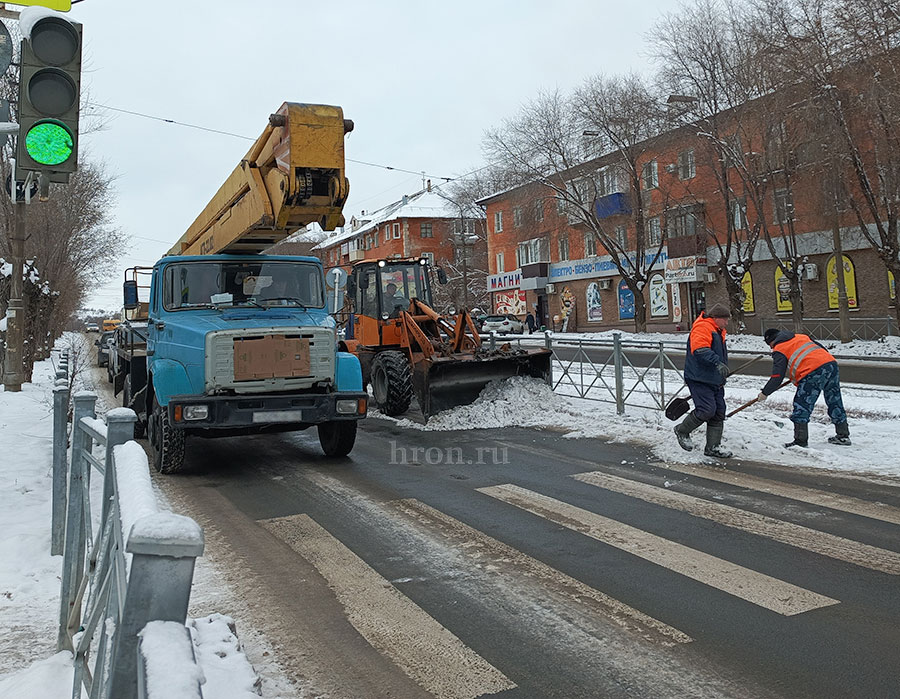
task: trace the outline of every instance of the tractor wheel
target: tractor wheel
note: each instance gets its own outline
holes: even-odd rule
[[[317,426],[320,445],[326,456],[333,457],[343,457],[348,455],[354,446],[357,430],[357,420],[343,420],[321,423]]]
[[[152,399],[152,408],[148,423],[148,436],[152,452],[154,468],[159,472],[165,474],[171,474],[180,471],[184,465],[184,455],[185,437],[184,432],[173,427],[170,421],[167,409],[159,405],[154,395]]]
[[[413,393],[411,370],[409,362],[403,353],[396,351],[385,351],[378,354],[372,362],[371,377],[375,402],[379,409],[387,415],[394,416],[405,413],[409,408]]]

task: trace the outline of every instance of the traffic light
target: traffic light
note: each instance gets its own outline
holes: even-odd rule
[[[28,8],[20,14],[20,26],[23,36],[21,44],[21,65],[18,106],[17,171],[31,171],[45,173],[51,182],[68,182],[69,174],[77,170],[77,155],[82,43],[82,26],[43,8]]]

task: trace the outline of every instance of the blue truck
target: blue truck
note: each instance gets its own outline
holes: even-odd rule
[[[132,268],[124,283],[125,321],[117,331],[113,377],[116,394],[122,393],[123,404],[138,413],[137,437],[146,430],[156,470],[171,474],[184,468],[184,440],[190,436],[213,437],[278,432],[316,427],[322,449],[327,456],[346,456],[353,448],[358,421],[366,416],[367,399],[359,361],[353,354],[339,351],[335,320],[327,313],[323,265],[317,258],[263,254],[269,247],[311,222],[328,231],[343,223],[342,208],[350,187],[344,175],[343,136],[353,128],[338,107],[285,103],[269,120],[269,125],[190,228],[152,269]]]

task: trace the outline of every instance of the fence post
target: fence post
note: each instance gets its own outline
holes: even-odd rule
[[[59,370],[53,392],[53,436],[52,459],[52,500],[51,523],[51,555],[61,555],[63,551],[65,528],[66,502],[66,487],[67,425],[69,394],[67,378],[64,371]]]
[[[659,341],[659,360],[660,382],[660,406],[666,406],[665,393],[665,380],[664,376],[665,372],[665,358],[664,343]]]
[[[83,450],[90,449],[93,441],[90,435],[81,430],[79,424],[82,417],[94,417],[95,411],[96,395],[88,392],[79,392],[74,397],[74,410],[72,434],[72,450],[69,481],[60,602],[60,611],[57,650],[68,650],[74,652],[69,625],[69,621],[84,571],[85,541],[84,502],[83,496],[84,488],[89,486],[89,472],[90,465],[82,456]]]
[[[546,349],[553,352],[552,339],[551,331],[544,330],[544,344]],[[553,379],[553,356],[551,353],[550,364],[550,369],[545,380],[552,390],[554,384]]]
[[[107,517],[111,499],[115,493],[113,481],[115,476],[113,466],[113,448],[134,438],[134,424],[136,420],[136,415],[134,411],[128,408],[116,408],[109,411],[106,416],[107,426],[107,436],[105,457],[106,471],[104,475],[104,487],[101,517],[101,521],[105,522]]]
[[[492,351],[496,349],[496,340],[494,331],[490,331],[489,334],[489,349]]]
[[[621,332],[613,332],[614,356],[615,384],[615,394],[617,414],[621,415],[625,413],[624,396],[623,361],[621,342]]]
[[[121,622],[115,633],[111,657],[111,675],[107,696],[116,699],[137,699],[137,667],[139,633],[151,621],[172,621],[184,624],[186,619],[195,559],[202,554],[204,546],[202,529],[190,518],[166,512],[144,516],[133,525],[125,550],[133,555]]]

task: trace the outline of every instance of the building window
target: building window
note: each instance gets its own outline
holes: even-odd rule
[[[696,235],[701,230],[701,221],[698,217],[703,215],[691,208],[687,208],[676,211],[670,218],[669,235],[672,238],[683,237]]]
[[[542,222],[544,219],[544,204],[543,199],[539,199],[534,202],[534,220],[537,222]]]
[[[794,219],[794,213],[790,189],[779,189],[774,192],[774,223],[779,224],[785,224]]]
[[[680,180],[686,180],[696,177],[694,150],[690,149],[679,153],[678,158],[678,170]]]
[[[497,211],[494,215],[494,232],[497,233],[502,232],[503,228],[503,211]]]
[[[741,134],[737,132],[726,138],[724,149],[725,162],[728,167],[734,167],[743,162],[744,156]]]
[[[505,272],[504,257],[504,253],[497,253],[495,258],[496,264],[496,273],[500,274],[501,273]]]
[[[602,169],[599,174],[598,182],[599,194],[602,196],[620,192],[618,169],[614,166],[609,166]]]
[[[564,234],[559,236],[558,240],[558,244],[559,260],[564,261],[569,259],[569,239],[568,234]]]
[[[423,238],[433,238],[433,224],[429,223],[421,223],[420,226],[420,236]]]
[[[427,260],[428,266],[434,266],[434,253],[430,252],[423,252],[421,256]]]
[[[522,224],[522,208],[519,206],[513,207],[514,227],[519,228]]]
[[[390,239],[390,225],[386,225],[384,229],[384,238],[385,242],[389,241]]]
[[[746,200],[743,198],[733,200],[731,204],[732,210],[732,218],[733,228],[735,231],[747,229],[747,215]]]
[[[556,200],[556,204],[557,214],[560,216],[564,215],[566,211],[566,203],[565,199],[561,196],[557,194]]]
[[[647,234],[648,244],[651,246],[657,246],[661,244],[662,240],[661,223],[659,217],[652,217],[647,220]]]
[[[517,247],[517,263],[520,268],[523,265],[544,261],[548,261],[547,248],[547,238],[536,238],[520,243]]]
[[[394,223],[393,226],[393,239],[400,239],[401,235],[400,234],[400,224],[398,223]]]
[[[658,187],[658,164],[656,160],[651,160],[643,165],[642,170],[642,188],[645,190],[649,190]]]
[[[373,235],[373,240],[374,246],[376,249],[379,245],[379,237],[377,229]]]
[[[622,250],[627,250],[628,241],[627,238],[627,227],[624,225],[620,225],[615,227],[615,233],[617,242]]]
[[[584,241],[585,257],[589,257],[596,256],[597,252],[596,243],[596,238],[593,231],[589,231],[584,234]]]

